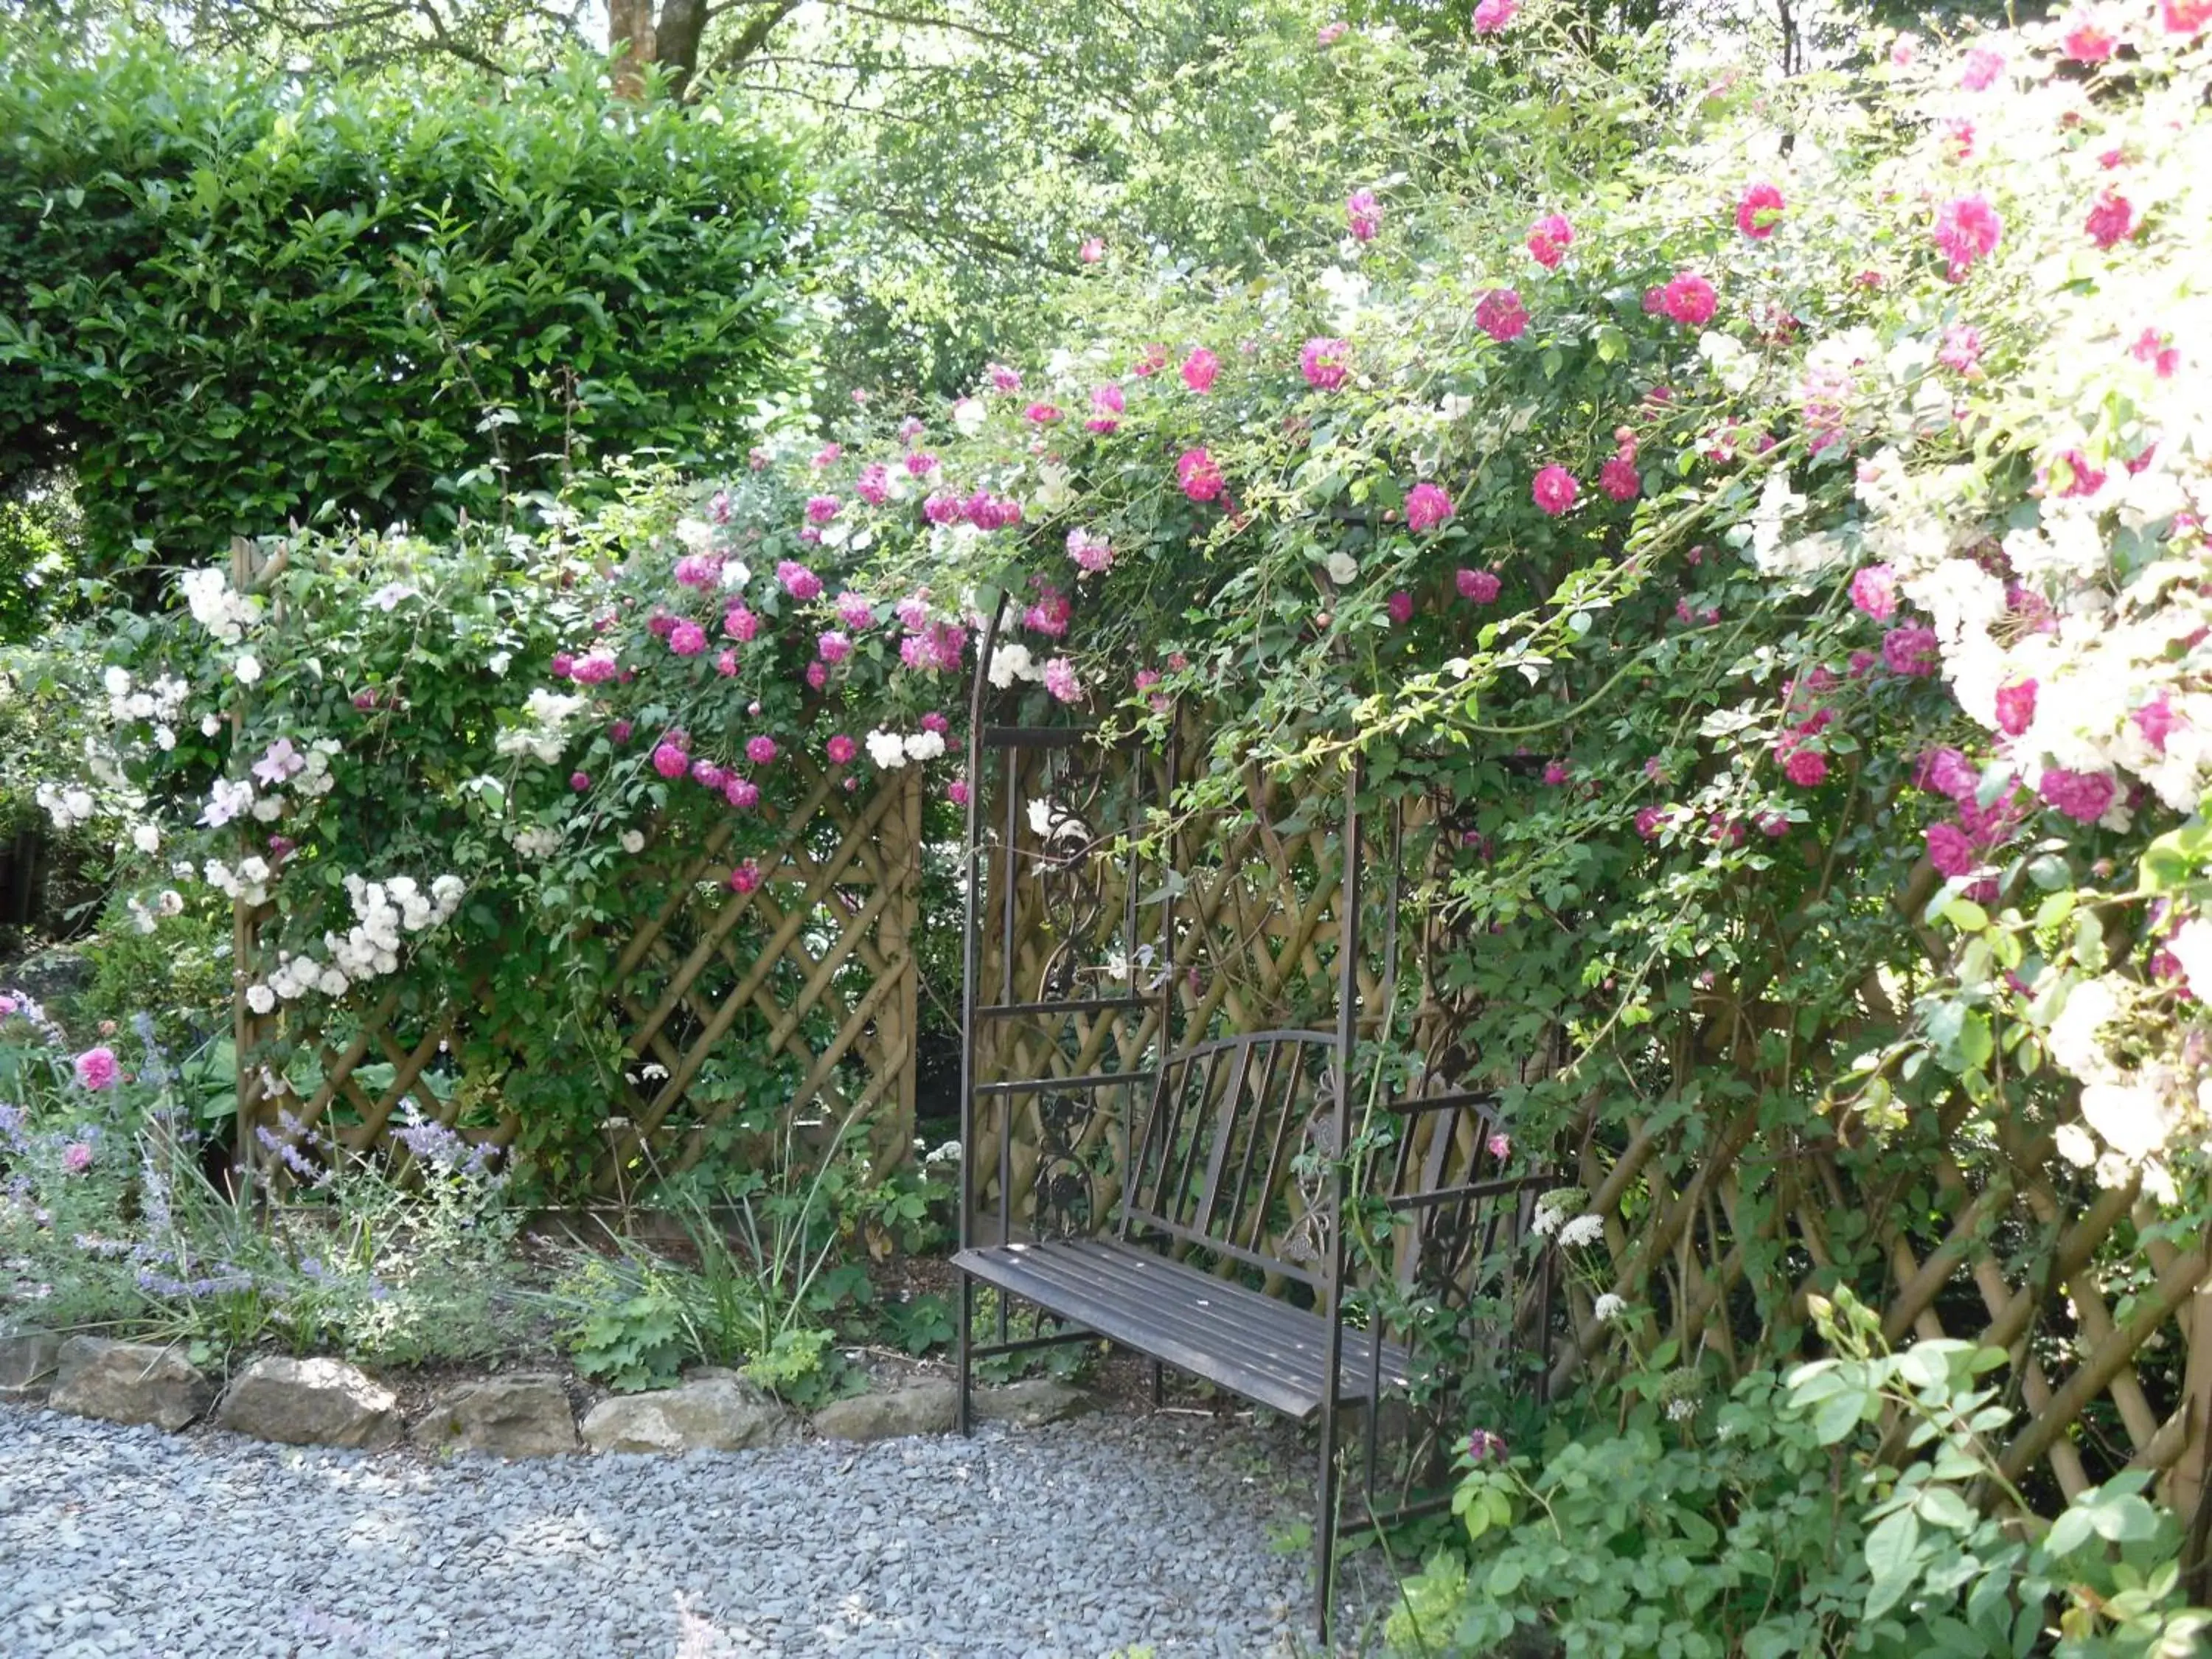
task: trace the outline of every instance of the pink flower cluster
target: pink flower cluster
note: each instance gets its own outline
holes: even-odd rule
[[[902,663],[909,669],[929,672],[952,672],[959,670],[966,643],[966,629],[956,621],[929,622],[925,619],[914,625],[901,642],[900,653]]]
[[[1194,392],[1202,394],[1211,392],[1218,371],[1218,360],[1212,351],[1200,346],[1190,352],[1181,366],[1180,375],[1187,387]]]
[[[1179,486],[1188,499],[1198,503],[1211,502],[1220,496],[1225,486],[1224,476],[1205,447],[1199,447],[1186,451],[1179,457],[1176,465],[1176,477]]]
[[[1502,585],[1500,578],[1492,571],[1462,568],[1455,574],[1455,586],[1461,597],[1474,603],[1485,605],[1493,602],[1498,596]]]
[[[1072,603],[1066,594],[1040,577],[1031,577],[1032,585],[1038,590],[1039,597],[1023,611],[1022,625],[1030,630],[1056,638],[1066,635],[1072,617]]]
[[[1475,33],[1485,35],[1500,33],[1510,25],[1519,9],[1519,0],[1479,0],[1471,16]]]
[[[2002,218],[1984,197],[1976,194],[1949,200],[1938,208],[1931,240],[1948,262],[1947,275],[1953,283],[1961,281],[1974,264],[1991,253],[2002,240]]]
[[[1534,475],[1532,484],[1532,497],[1536,506],[1549,516],[1560,516],[1573,507],[1579,495],[1579,483],[1565,467],[1554,464],[1546,465]]]
[[[1023,522],[1024,510],[1019,501],[979,490],[964,498],[948,493],[933,493],[923,503],[924,515],[931,524],[947,526],[968,522],[981,530],[992,531],[1015,526]]]
[[[1317,337],[1306,341],[1300,357],[1301,372],[1308,384],[1317,390],[1331,391],[1341,386],[1348,377],[1349,343],[1340,338]]]
[[[1599,480],[1600,488],[1613,500],[1624,503],[1637,499],[1641,492],[1641,481],[1636,465],[1638,441],[1633,428],[1625,426],[1616,428],[1616,453],[1601,465]]]
[[[1363,189],[1352,192],[1346,199],[1345,209],[1347,228],[1355,240],[1364,242],[1372,240],[1378,232],[1382,215],[1381,206],[1372,191]]]
[[[1066,548],[1069,557],[1086,574],[1099,574],[1110,568],[1114,561],[1114,553],[1108,538],[1079,527],[1068,532]]]
[[[1574,240],[1574,230],[1564,215],[1554,212],[1540,216],[1532,227],[1526,240],[1526,246],[1532,258],[1547,270],[1555,269],[1564,258],[1565,250]]]
[[[1699,326],[1710,320],[1717,310],[1717,293],[1712,283],[1700,274],[1682,270],[1668,281],[1660,291],[1659,308],[1673,321],[1689,326]]]
[[[1747,238],[1763,240],[1771,237],[1784,214],[1785,204],[1781,191],[1771,182],[1760,181],[1748,186],[1738,201],[1735,218],[1740,232]]]
[[[1520,337],[1528,326],[1529,317],[1516,290],[1510,289],[1494,289],[1485,291],[1477,300],[1474,314],[1477,326],[1496,341],[1509,342]]]
[[[776,564],[775,575],[791,598],[804,603],[817,599],[823,590],[820,577],[805,565],[794,561],[784,560]]]
[[[1424,481],[1417,483],[1407,493],[1405,503],[1405,514],[1407,528],[1416,533],[1424,532],[1442,524],[1453,516],[1455,509],[1446,492],[1436,483]]]
[[[1109,382],[1095,388],[1091,395],[1091,417],[1085,422],[1086,430],[1103,434],[1109,434],[1118,430],[1119,416],[1125,412],[1126,405],[1124,394],[1119,384]]]

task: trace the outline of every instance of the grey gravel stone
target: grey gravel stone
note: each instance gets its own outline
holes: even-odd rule
[[[1148,1644],[1159,1659],[1288,1659],[1311,1653],[1304,1557],[1270,1547],[1279,1528],[1304,1519],[1306,1458],[1288,1436],[1195,1417],[1097,1415],[1054,1425],[855,1445],[823,1442],[676,1458],[469,1459],[428,1464],[416,1455],[281,1446],[210,1431],[180,1437],[19,1407],[0,1407],[0,1649],[8,1659],[1100,1659],[1120,1648]]]
[[[352,1365],[332,1358],[271,1357],[255,1361],[230,1384],[217,1409],[216,1420],[222,1427],[252,1437],[286,1443],[378,1449],[395,1443],[402,1428],[396,1395]]]
[[[797,1429],[789,1413],[760,1391],[727,1372],[694,1378],[674,1389],[611,1398],[593,1408],[582,1423],[582,1437],[592,1451],[606,1453],[678,1453],[698,1450],[733,1451],[773,1445],[793,1438]]]
[[[61,1340],[52,1333],[32,1331],[0,1338],[0,1403],[29,1403],[45,1399],[56,1379]]]
[[[460,1383],[438,1395],[410,1432],[414,1442],[427,1448],[472,1450],[509,1458],[547,1456],[577,1451],[580,1443],[575,1420],[560,1378],[547,1373],[517,1373]]]
[[[955,1422],[956,1388],[952,1382],[926,1378],[888,1391],[865,1394],[831,1402],[816,1412],[811,1421],[817,1433],[833,1439],[866,1442],[950,1431]]]
[[[76,1336],[63,1343],[58,1355],[57,1379],[47,1403],[55,1410],[128,1425],[151,1425],[173,1433],[202,1415],[214,1401],[214,1385],[175,1349]]]

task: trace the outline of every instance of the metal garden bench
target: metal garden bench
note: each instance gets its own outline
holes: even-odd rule
[[[1364,1407],[1370,1493],[1375,1473],[1376,1401],[1420,1383],[1425,1368],[1411,1345],[1345,1321],[1347,1279],[1337,1155],[1351,1114],[1341,1081],[1342,1034],[1282,1029],[1204,1041],[1172,1056],[1158,1072],[1146,1110],[1115,1146],[1119,1195],[1103,1230],[1055,1237],[1020,1226],[1008,1210],[975,1223],[955,1262],[963,1277],[963,1316],[976,1283],[1037,1307],[1069,1328],[1064,1334],[960,1346],[960,1430],[965,1433],[974,1360],[1058,1340],[1103,1339],[1153,1359],[1156,1393],[1163,1364],[1319,1428],[1321,1458],[1316,1534],[1318,1623],[1326,1635],[1337,1517],[1340,1420],[1346,1407]],[[1403,1285],[1437,1272],[1458,1279],[1524,1237],[1535,1193],[1555,1181],[1503,1174],[1486,1095],[1451,1092],[1384,1103],[1396,1133],[1362,1187],[1380,1203]]]

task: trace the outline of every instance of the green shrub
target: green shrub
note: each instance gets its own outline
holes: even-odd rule
[[[586,453],[710,453],[786,374],[802,210],[788,148],[732,113],[616,100],[596,60],[579,56],[545,78],[428,98],[419,80],[292,76],[233,58],[185,58],[152,37],[128,36],[96,56],[28,32],[10,40],[0,115],[0,473],[73,466],[91,550],[111,566],[141,544],[193,556],[296,520],[440,524],[495,513],[504,492],[555,484]]]

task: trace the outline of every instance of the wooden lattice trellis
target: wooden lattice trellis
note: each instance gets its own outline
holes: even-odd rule
[[[659,1170],[687,1170],[705,1154],[718,1131],[752,1101],[732,1093],[699,1098],[702,1074],[729,1044],[745,1042],[757,1057],[783,1056],[799,1080],[770,1106],[834,1124],[866,1121],[876,1166],[892,1167],[909,1149],[915,1117],[917,972],[912,947],[920,898],[921,782],[914,771],[889,774],[867,794],[848,795],[840,778],[793,759],[804,793],[787,811],[760,809],[775,837],[768,851],[750,853],[763,879],[749,894],[729,890],[731,822],[688,846],[653,837],[637,876],[666,896],[627,937],[605,942],[616,962],[606,988],[630,1062],[605,1079],[605,1142],[592,1179],[598,1190],[615,1190],[647,1155]],[[253,1013],[243,994],[253,975],[238,972],[239,1144],[250,1158],[277,1141],[328,1141],[358,1152],[387,1142],[406,1102],[429,1118],[496,1146],[512,1143],[522,1126],[495,1096],[480,1102],[459,1087],[431,1088],[432,1075],[466,1035],[501,1050],[503,1024],[488,981],[440,998],[429,1012],[405,1011],[397,989],[341,1011],[351,1035],[340,1042],[298,1008]],[[260,933],[274,910],[240,906],[234,931],[240,963],[266,968]],[[312,1054],[316,1080],[302,1089],[263,1060],[274,1049]],[[462,1123],[477,1106],[490,1121]]]

